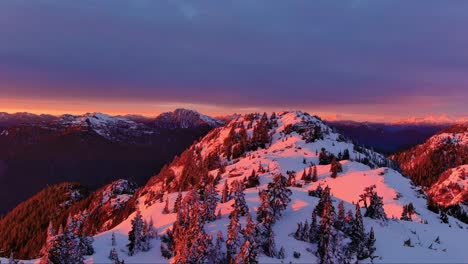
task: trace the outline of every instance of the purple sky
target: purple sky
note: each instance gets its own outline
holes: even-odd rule
[[[454,117],[466,116],[468,96],[468,1],[402,0],[255,0],[213,1],[119,0],[1,0],[0,7],[0,96],[6,106],[3,110],[13,109],[15,100],[70,102],[91,101],[104,104],[110,102],[177,105],[192,104],[200,106],[216,106],[219,112],[241,112],[246,109],[298,108],[325,113],[337,113],[341,116],[366,115],[401,117],[447,114]],[[129,107],[128,112],[138,111]]]

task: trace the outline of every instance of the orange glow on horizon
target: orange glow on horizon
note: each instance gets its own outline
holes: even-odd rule
[[[58,116],[64,114],[68,114],[79,115],[92,112],[100,112],[111,115],[125,115],[132,114],[150,117],[154,117],[163,112],[172,111],[177,108],[183,108],[195,110],[203,114],[214,116],[230,115],[235,113],[242,114],[256,112],[279,112],[285,110],[303,110],[329,121],[346,120],[377,122],[391,122],[408,121],[410,124],[419,120],[440,121],[449,120],[448,116],[443,114],[433,115],[429,115],[423,117],[377,114],[371,114],[359,112],[352,112],[337,108],[341,113],[332,112],[328,108],[336,108],[331,106],[326,109],[311,109],[307,107],[288,108],[276,109],[272,107],[226,107],[203,104],[198,104],[178,102],[134,102],[91,100],[82,99],[78,101],[66,99],[60,100],[20,99],[10,99],[0,98],[0,112],[14,113],[25,112],[36,114],[48,114]],[[468,117],[464,116],[456,119],[459,123],[468,121]]]

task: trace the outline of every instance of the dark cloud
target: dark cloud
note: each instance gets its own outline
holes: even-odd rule
[[[141,100],[167,100],[196,103],[223,104],[233,106],[285,106],[316,104],[358,104],[375,102],[386,103],[408,97],[427,96],[445,98],[456,98],[450,111],[459,114],[467,110],[462,106],[468,98],[468,47],[468,35],[465,30],[468,23],[468,1],[414,0],[316,0],[312,1],[248,0],[225,1],[113,0],[92,1],[52,0],[2,0],[0,6],[0,95],[26,96],[40,93],[44,96],[70,96],[102,98],[111,97]]]

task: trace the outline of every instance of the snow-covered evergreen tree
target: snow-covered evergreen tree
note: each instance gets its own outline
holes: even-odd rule
[[[226,263],[226,259],[225,242],[223,235],[221,231],[217,232],[216,242],[214,246],[213,251],[209,256],[208,263],[213,264],[219,264]]]
[[[230,199],[229,193],[229,189],[227,180],[226,180],[223,188],[222,193],[221,203],[225,203],[229,201]]]
[[[284,247],[281,247],[278,253],[278,259],[285,259],[285,251]]]
[[[333,224],[334,220],[334,212],[331,208],[332,206],[331,201],[327,201],[324,205],[323,211],[321,216],[319,232],[318,239],[317,253],[316,254],[320,259],[320,263],[325,264],[330,264],[334,263],[334,257],[333,250],[334,250],[332,242],[332,236],[334,232]]]
[[[261,244],[262,248],[264,254],[270,257],[275,257],[277,254],[276,250],[275,235],[273,231],[272,226],[267,226],[266,229],[264,241],[262,245]]]
[[[239,216],[245,216],[248,214],[249,210],[245,200],[244,188],[243,184],[240,181],[236,180],[232,183],[231,187],[232,191],[231,191],[234,201],[233,205],[234,209],[235,210],[236,210]]]
[[[324,190],[320,192],[320,199],[315,209],[317,215],[321,216],[325,207],[326,204],[330,204],[331,206],[330,210],[331,209],[334,213],[335,210],[331,202],[331,189],[327,186]]]
[[[367,258],[368,255],[366,251],[365,246],[366,239],[364,226],[362,217],[359,204],[357,202],[356,207],[355,218],[353,222],[353,226],[352,227],[350,236],[351,240],[351,243],[349,249],[352,253],[356,254],[357,258],[360,260]]]
[[[115,261],[113,262],[118,261],[119,261],[119,258],[118,253],[116,249],[117,248],[112,248],[112,249],[109,254],[109,259]]]
[[[182,200],[182,192],[180,191],[179,190],[178,195],[176,199],[174,204],[173,213],[177,213],[179,210],[180,205]]]
[[[281,216],[283,211],[284,211],[291,200],[290,197],[293,193],[286,187],[287,179],[283,175],[279,174],[274,177],[272,182],[268,184],[267,192],[271,210],[272,210],[273,221],[278,220]]]
[[[132,228],[128,235],[129,235],[128,240],[129,238],[129,244],[127,244],[128,252],[129,255],[132,256],[138,252],[146,250],[146,238],[144,233],[145,223],[142,218],[141,211],[137,210],[136,214],[132,221],[131,220]]]
[[[116,246],[117,245],[115,236],[115,232],[112,232],[111,240],[111,244],[112,246]]]
[[[376,191],[374,191],[375,185],[368,188],[367,190],[367,194],[366,196],[370,199],[370,203],[366,210],[365,215],[365,217],[369,217],[373,219],[378,219],[383,221],[387,220],[387,217],[383,208],[383,198],[379,196],[378,195]]]
[[[255,248],[255,246],[251,244],[250,240],[245,240],[240,249],[240,251],[237,255],[235,259],[232,263],[240,264],[249,263],[258,263],[257,256]]]
[[[206,186],[206,190],[204,191],[205,195],[205,198],[202,207],[202,217],[207,221],[213,221],[217,219],[216,212],[217,204],[219,199],[218,198],[218,193],[215,187],[212,183],[211,183]]]
[[[242,242],[241,239],[241,226],[239,222],[239,216],[237,211],[235,207],[234,209],[231,213],[230,218],[230,222],[228,226],[228,231],[226,243],[227,253],[227,261],[231,261],[235,258],[239,251]]]
[[[338,173],[341,172],[342,172],[342,165],[335,159],[337,158],[333,158],[331,162],[330,168],[330,172],[332,172],[331,176],[332,178],[336,178]]]
[[[151,217],[149,222],[147,223],[146,224],[146,236],[149,240],[152,239],[157,239],[158,237],[158,231],[154,225],[153,218]]]
[[[167,196],[166,200],[165,205],[162,212],[164,214],[168,214],[170,213],[169,206],[169,197]]]
[[[312,178],[312,182],[317,182],[318,180],[318,176],[317,167],[315,164],[313,167]]]
[[[373,227],[372,226],[368,236],[366,243],[366,248],[368,256],[372,258],[373,257],[376,250],[375,245],[375,243],[376,241]]]

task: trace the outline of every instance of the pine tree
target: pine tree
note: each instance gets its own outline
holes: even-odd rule
[[[132,228],[128,234],[129,244],[128,243],[127,246],[129,252],[127,253],[131,256],[135,255],[134,254],[143,250],[145,246],[144,244],[145,242],[144,228],[145,224],[142,218],[141,211],[137,210],[136,214],[132,221],[131,220]]]
[[[332,210],[332,206],[331,201],[327,201],[324,206],[323,211],[321,216],[319,233],[317,250],[317,254],[320,259],[320,263],[325,264],[332,264],[334,259],[333,256],[332,235],[334,231],[333,228],[334,215],[334,211]]]
[[[246,188],[252,188],[258,186],[260,184],[259,179],[257,174],[256,176],[255,170],[252,170],[252,172],[250,176],[248,177],[247,181]]]
[[[331,172],[332,172],[331,176],[332,178],[336,178],[338,173],[341,172],[342,172],[342,165],[335,159],[337,158],[333,158],[331,162],[330,171]]]
[[[278,253],[278,259],[285,259],[285,251],[284,247],[281,247]]]
[[[239,222],[239,216],[237,211],[235,207],[234,209],[231,213],[230,218],[230,222],[228,226],[228,232],[226,244],[227,252],[227,260],[229,261],[233,260],[239,251],[239,249],[241,245],[241,226]]]
[[[366,239],[363,221],[362,216],[360,210],[359,204],[356,204],[356,208],[355,219],[353,222],[353,224],[350,237],[351,239],[350,250],[357,255],[358,260],[361,260],[367,258],[367,254],[365,248],[365,243]]]
[[[317,227],[317,215],[315,211],[315,209],[312,213],[312,219],[311,224],[309,228],[309,241],[312,243],[314,243],[318,241],[318,235],[319,231]]]
[[[370,203],[366,210],[365,216],[374,219],[385,220],[383,221],[387,220],[387,218],[385,212],[383,208],[383,198],[381,197],[374,191],[375,185],[370,187],[368,188],[370,189],[366,189],[368,193],[367,195],[370,199]]]
[[[273,221],[278,220],[281,216],[283,211],[284,211],[291,200],[290,197],[292,193],[290,189],[286,188],[286,184],[287,180],[283,175],[279,174],[274,177],[273,182],[269,183],[267,190],[270,207],[272,211],[273,215]]]
[[[325,165],[330,164],[330,158],[328,154],[327,153],[325,148],[322,148],[320,153],[319,156],[319,165]]]
[[[273,231],[272,226],[267,226],[266,229],[264,242],[262,246],[262,251],[263,249],[264,254],[270,257],[275,257],[277,253],[276,254],[275,235]]]
[[[212,221],[216,220],[217,216],[216,215],[216,211],[218,200],[218,193],[215,187],[211,182],[206,188],[205,193],[205,198],[204,202],[202,206],[202,217],[207,221]]]
[[[376,242],[374,231],[372,226],[368,237],[366,243],[366,247],[367,253],[371,258],[373,257],[376,250],[375,246],[375,242]]]
[[[206,234],[203,227],[204,223],[204,219],[201,216],[201,208],[199,194],[192,189],[184,198],[181,203],[178,214],[173,226],[173,234],[172,234],[174,242],[173,250],[174,260],[175,263],[198,263],[206,261],[209,252],[213,250],[212,245],[212,239],[210,235]]]
[[[400,220],[407,221],[411,221],[411,217],[410,219],[408,212],[408,207],[409,206],[405,205],[404,204],[402,213],[400,219]]]
[[[445,209],[441,209],[440,212],[440,217],[439,217],[442,223],[448,224],[449,222],[449,220]]]
[[[230,199],[229,193],[229,189],[227,180],[226,179],[223,189],[222,194],[221,203],[225,203],[229,201]]]
[[[165,206],[162,212],[164,214],[168,214],[170,213],[169,208],[169,198],[167,195]]]
[[[242,183],[237,180],[235,180],[232,184],[232,190],[231,192],[233,196],[234,201],[233,205],[232,205],[239,215],[240,216],[244,216],[248,214],[249,210],[245,200],[244,187]]]
[[[109,255],[109,259],[115,261],[119,261],[118,253],[116,249],[117,248],[113,248],[110,252]]]
[[[50,220],[47,230],[47,236],[45,244],[42,249],[41,252],[42,257],[39,263],[41,264],[45,264],[49,263],[50,256],[48,255],[52,252],[54,244],[55,244],[56,240],[56,235],[54,231],[54,228],[51,221]]]
[[[350,158],[350,154],[348,149],[345,149],[343,153],[342,159],[345,160],[349,160]]]
[[[343,250],[343,244],[342,246],[343,241],[343,237],[341,232],[337,230],[334,231],[336,231],[334,235],[333,236],[333,263],[346,263],[347,261],[347,256],[346,258],[345,253]]]
[[[115,232],[112,232],[111,240],[111,244],[112,246],[116,246],[117,245],[115,236]]]
[[[174,204],[173,213],[177,213],[179,210],[180,205],[182,200],[182,192],[180,191],[179,190],[178,195],[176,199]]]
[[[288,171],[287,173],[288,177],[287,181],[286,186],[289,186],[287,187],[293,186],[296,180],[296,173],[293,171]]]
[[[222,231],[218,231],[217,234],[216,242],[213,248],[213,250],[208,256],[208,263],[217,264],[226,263],[226,254],[223,249],[225,242],[225,241],[221,232]]]
[[[340,201],[338,205],[338,213],[337,218],[334,224],[334,227],[339,230],[343,230],[343,229],[345,222],[345,213],[344,202],[342,201]]]
[[[157,239],[158,237],[158,231],[154,225],[153,219],[151,216],[149,223],[146,224],[147,228],[146,235],[149,239]]]
[[[317,166],[315,164],[313,167],[312,180],[312,182],[317,182],[318,180]]]
[[[233,263],[237,263],[241,264],[246,263],[258,263],[257,256],[256,252],[254,247],[249,240],[245,240],[240,249],[240,253],[238,254],[233,262]]]
[[[318,203],[316,207],[315,208],[317,215],[322,215],[326,204],[329,203],[330,203],[331,206],[331,210],[335,211],[335,210],[331,202],[331,189],[327,186],[324,190],[320,192],[320,198]]]

